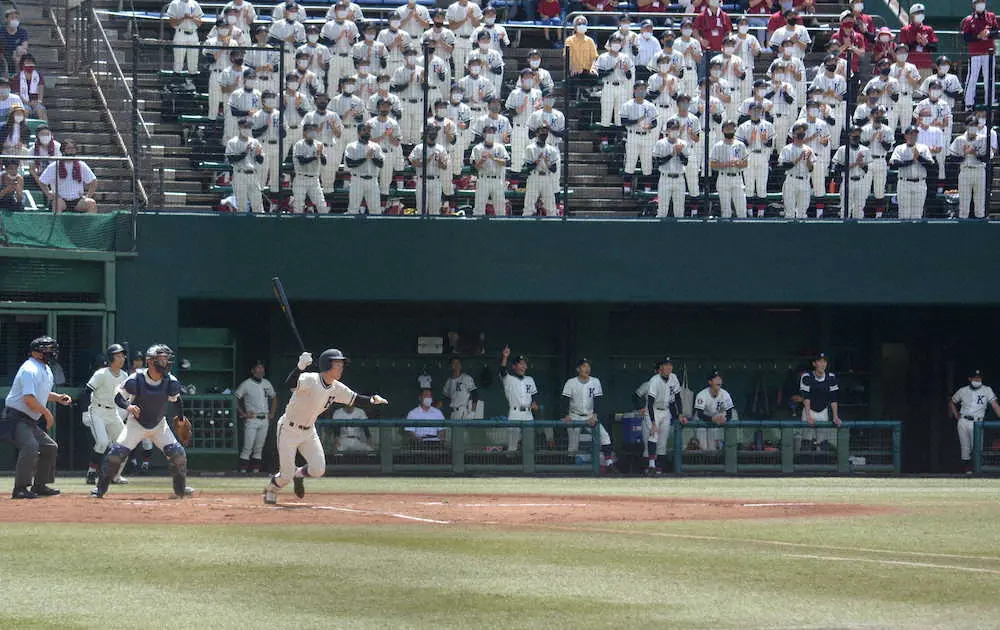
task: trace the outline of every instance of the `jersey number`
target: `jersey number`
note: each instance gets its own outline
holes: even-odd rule
[[[326,404],[325,402],[324,410],[328,409],[335,401],[335,397],[330,395],[327,399]]]

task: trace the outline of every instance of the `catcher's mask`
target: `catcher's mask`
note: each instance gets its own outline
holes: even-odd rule
[[[163,377],[169,376],[173,363],[174,353],[170,347],[164,344],[157,344],[150,347],[146,353],[146,360],[147,368],[153,368]]]

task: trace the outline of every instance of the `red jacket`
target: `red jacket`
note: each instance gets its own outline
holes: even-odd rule
[[[712,14],[710,9],[704,9],[695,19],[693,23],[693,27],[702,37],[708,41],[707,49],[713,51],[721,51],[723,40],[733,32],[733,28],[732,23],[727,13],[719,9],[717,14]]]
[[[771,15],[766,28],[769,40],[771,34],[778,29],[786,25],[787,21],[783,13],[779,10]]]
[[[918,68],[925,69],[930,68],[933,62],[931,52],[935,52],[938,38],[932,27],[928,25],[911,23],[901,29],[898,36],[900,42],[906,44],[909,48],[908,61],[912,63]],[[927,45],[922,47],[917,41],[917,34],[924,34],[927,38]]]
[[[966,38],[970,55],[981,55],[988,54],[994,49],[995,45],[994,41],[991,37],[984,40],[978,38],[978,34],[984,29],[994,30],[1000,28],[996,15],[991,12],[987,11],[981,14],[975,13],[963,19],[961,26],[961,31]]]
[[[854,30],[846,33],[841,29],[831,36],[832,40],[842,43],[849,34],[851,44],[864,50],[866,49],[866,41],[863,35]],[[854,53],[851,57],[851,72],[856,73],[859,71],[862,54]],[[847,59],[847,52],[845,51],[839,55],[840,58]]]

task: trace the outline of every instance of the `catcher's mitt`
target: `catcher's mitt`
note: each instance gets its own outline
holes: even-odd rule
[[[173,428],[174,434],[178,441],[182,445],[186,447],[191,445],[192,433],[192,426],[189,420],[183,416],[175,416],[173,419]]]

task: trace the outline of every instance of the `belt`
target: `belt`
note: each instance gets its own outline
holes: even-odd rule
[[[778,118],[786,116],[786,114],[775,113],[774,116]]]
[[[669,411],[669,408],[665,407],[654,407],[654,410],[665,411]]]
[[[272,141],[267,141],[268,145],[269,144],[275,145],[278,144],[278,141],[274,140],[270,140]]]
[[[412,103],[420,103],[422,99],[406,99],[407,102]]]
[[[108,409],[115,409],[115,406],[109,405],[105,405],[92,401],[91,404],[101,408]]]
[[[960,168],[967,170],[981,170],[984,168],[985,164],[981,163],[980,164],[970,165],[964,165]]]
[[[348,57],[350,55],[347,53],[337,53],[336,52],[337,56],[344,58]]]
[[[191,35],[193,35],[197,33],[197,30],[190,31],[186,30],[181,30],[180,32],[184,34]]]
[[[255,414],[251,416],[250,415],[250,419],[265,419],[267,416],[267,414]]]
[[[913,183],[919,183],[924,182],[924,178],[904,178],[904,180],[902,181]]]
[[[721,172],[721,174],[733,177],[736,177],[740,175],[742,173],[736,172],[738,173],[726,172]]]
[[[308,426],[298,425],[291,423],[286,423],[285,426],[295,429],[304,430],[308,430],[312,428],[312,426]]]
[[[630,133],[636,135],[647,135],[651,132],[647,131],[631,131],[630,129]]]
[[[621,82],[605,82],[604,85],[619,86],[621,85]]]
[[[298,174],[295,176],[300,177],[307,177],[314,178],[318,177],[318,175],[312,174]]]
[[[982,418],[977,418],[970,416],[962,416],[962,420],[963,419],[975,422],[977,421],[981,421],[984,419]]]
[[[669,178],[677,178],[681,177],[681,174],[664,173],[663,175],[664,175]]]
[[[511,412],[512,411],[517,411],[526,412],[530,410],[530,408],[529,407],[519,406],[514,406],[510,407]]]
[[[756,150],[751,150],[752,153],[756,153],[759,154],[763,153],[763,150],[759,149],[754,149]]]
[[[288,128],[291,129],[298,129],[299,127],[299,125],[289,125]]]
[[[238,171],[243,174],[246,174],[251,175],[255,174],[255,170],[247,170],[245,169],[241,171]]]
[[[223,70],[224,69],[214,68],[210,70],[214,73],[222,72]]]
[[[807,177],[803,176],[791,175],[787,175],[790,177],[794,179],[803,180],[807,180]]]
[[[484,175],[485,176],[480,176],[480,179],[500,179],[500,176],[496,176]]]
[[[374,179],[374,176],[366,175],[357,175],[353,177],[357,177],[364,180],[370,180]]]
[[[850,177],[850,181],[861,181],[865,178],[861,177]]]

